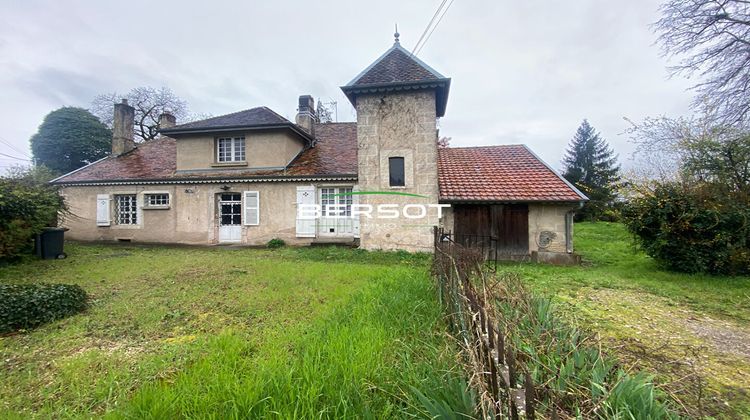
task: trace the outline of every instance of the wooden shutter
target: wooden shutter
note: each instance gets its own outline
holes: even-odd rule
[[[353,216],[352,225],[352,229],[354,238],[360,238],[360,215]],[[352,205],[354,209],[359,203],[359,194],[358,196],[359,189],[357,185],[352,187]]]
[[[259,191],[244,191],[244,225],[259,225]]]
[[[316,225],[316,220],[312,218],[308,218],[304,219],[300,218],[300,211],[301,205],[314,205],[316,201],[316,197],[315,186],[298,186],[297,189],[296,202],[297,206],[296,225],[296,237],[315,237]]]
[[[96,218],[96,222],[97,226],[110,226],[111,221],[110,200],[110,196],[107,194],[98,194],[97,197]]]

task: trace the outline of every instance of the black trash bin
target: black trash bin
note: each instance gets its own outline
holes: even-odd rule
[[[63,252],[64,240],[64,232],[68,230],[67,228],[51,227],[46,227],[41,234],[36,235],[35,246],[35,254],[42,259],[64,259],[67,255]]]

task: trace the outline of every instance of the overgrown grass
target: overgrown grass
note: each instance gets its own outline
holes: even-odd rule
[[[86,417],[95,416],[151,418],[199,417],[234,418],[269,416],[284,418],[317,417],[407,417],[427,415],[430,405],[444,404],[458,411],[471,412],[471,400],[464,395],[463,375],[455,361],[455,349],[446,332],[427,271],[428,256],[399,253],[377,253],[331,248],[259,250],[212,248],[120,247],[70,244],[66,261],[29,261],[3,269],[0,282],[26,283],[40,280],[80,284],[94,298],[88,312],[44,326],[32,332],[0,338],[0,417]],[[446,393],[445,388],[461,391]]]

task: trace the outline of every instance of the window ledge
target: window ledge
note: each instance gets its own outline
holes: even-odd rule
[[[152,206],[145,206],[141,208],[144,210],[168,210],[170,209],[170,205],[162,205],[160,206],[154,205]]]
[[[390,189],[400,190],[404,190],[408,188],[405,186],[389,186]]]
[[[244,167],[248,166],[248,162],[246,161],[238,161],[234,162],[215,162],[211,164],[211,167]]]

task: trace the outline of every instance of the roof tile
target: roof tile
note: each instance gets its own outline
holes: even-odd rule
[[[587,199],[569,185],[526,147],[522,145],[504,145],[498,146],[455,148],[442,148],[438,150],[438,168],[440,197],[440,201],[498,201],[503,202],[526,201],[579,201]]]

